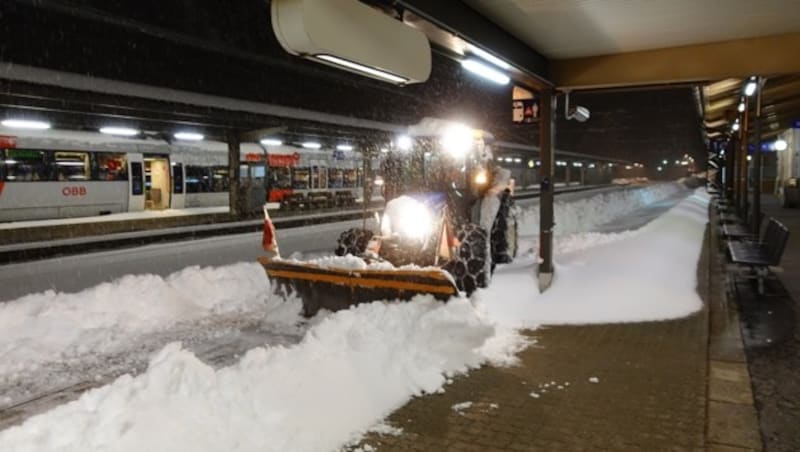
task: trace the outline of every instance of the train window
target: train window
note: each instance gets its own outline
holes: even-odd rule
[[[328,186],[328,173],[327,168],[323,167],[319,167],[319,188],[327,188]]]
[[[292,171],[292,189],[308,189],[309,187],[310,172],[309,168],[294,168]]]
[[[270,167],[270,187],[277,189],[287,189],[292,188],[292,182],[291,171],[289,167]]]
[[[210,191],[210,180],[208,168],[197,166],[187,165],[185,170],[186,174],[186,193],[198,193]]]
[[[262,165],[256,165],[251,167],[251,178],[254,179],[264,179],[266,174],[266,170],[264,166]]]
[[[4,164],[5,168],[5,180],[10,181],[47,181],[52,180],[52,168],[49,162],[47,151],[19,149],[7,149],[5,152]]]
[[[184,183],[183,170],[183,164],[173,162],[171,166],[172,166],[173,193],[180,194],[184,191],[183,187]]]
[[[127,160],[125,154],[109,153],[95,153],[95,166],[92,172],[92,180],[107,181],[128,181],[127,166]]]
[[[142,183],[143,175],[143,166],[141,162],[131,162],[131,185],[132,195],[142,195],[144,192],[143,181]]]
[[[320,168],[317,166],[313,166],[311,169],[311,184],[310,188],[317,189],[315,188],[320,188],[319,177]]]
[[[84,181],[90,179],[89,162],[89,154],[85,152],[59,152],[54,152],[54,161],[56,173],[56,179],[59,181]]]
[[[357,173],[356,169],[347,169],[343,171],[343,187],[351,188],[356,187],[358,182]]]
[[[344,185],[344,172],[342,169],[334,168],[330,168],[328,176],[328,188],[342,188]]]
[[[228,191],[229,185],[229,170],[227,166],[219,166],[211,168],[212,175],[211,180],[210,191],[215,192],[223,192]]]

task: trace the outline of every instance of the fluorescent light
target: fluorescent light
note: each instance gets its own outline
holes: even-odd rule
[[[340,151],[352,151],[354,146],[345,144],[340,144],[338,145],[337,145],[336,149]]]
[[[50,123],[42,121],[29,120],[17,119],[7,119],[0,122],[3,126],[11,128],[44,130],[51,127]]]
[[[311,149],[319,149],[321,148],[321,144],[316,142],[305,142],[300,145],[304,148]]]
[[[588,168],[591,169],[595,168],[597,166],[593,163],[592,163],[588,165]]]
[[[409,82],[407,78],[402,77],[374,68],[330,55],[324,54],[315,55],[315,57],[324,61],[348,68],[360,72],[374,76],[379,78],[397,83],[404,83]]]
[[[662,166],[658,166],[657,169],[657,171],[661,172],[663,170]]]
[[[101,133],[105,134],[125,136],[133,136],[139,134],[139,130],[129,128],[121,127],[104,127],[100,129]]]
[[[55,163],[59,166],[70,166],[77,167],[84,166],[84,162],[70,161],[58,161]]]
[[[745,87],[745,91],[744,91],[746,96],[752,96],[755,92],[757,88],[757,84],[755,80],[751,79],[746,85]]]
[[[283,142],[279,139],[269,138],[265,138],[260,140],[260,143],[265,146],[279,146],[283,144]]]
[[[740,102],[737,109],[738,109],[738,112],[744,112],[745,110],[745,104],[742,100],[742,102]]]
[[[752,160],[752,156],[750,155],[747,156],[747,161],[751,161]]]
[[[513,158],[509,157],[507,157],[506,156],[505,161],[509,163],[513,162]]]
[[[668,163],[668,161],[669,160],[666,159],[662,160],[662,164],[665,165],[669,164]]]
[[[478,47],[468,44],[468,48],[469,52],[489,62],[498,67],[506,70],[511,69],[510,65],[501,59],[493,55]]]
[[[413,142],[411,137],[407,135],[402,135],[398,137],[397,136],[396,145],[400,150],[407,151],[411,149],[413,145]]]
[[[583,166],[582,162],[573,162],[573,167],[581,167]]]
[[[625,169],[628,170],[632,169],[632,166],[631,165],[627,165],[626,164]]]
[[[781,139],[779,139],[774,142],[773,146],[775,150],[779,151],[783,151],[787,149],[788,148],[788,144],[785,140]]]
[[[514,163],[521,163],[521,158],[514,158]]]
[[[740,127],[738,122],[737,122],[732,125],[732,130],[734,131],[738,131]]]
[[[204,139],[204,135],[202,134],[191,132],[178,132],[173,135],[176,139],[180,140],[195,141],[200,141]]]
[[[17,161],[12,159],[6,159],[8,160],[4,160],[4,163],[8,165],[18,164],[17,163]]]
[[[510,78],[501,72],[474,59],[466,59],[461,61],[462,67],[478,75],[494,82],[498,84],[505,85],[510,82]]]

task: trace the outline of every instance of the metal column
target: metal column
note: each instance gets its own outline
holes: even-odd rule
[[[240,139],[237,133],[233,132],[227,134],[228,151],[229,189],[229,211],[232,216],[238,216],[240,212],[240,179],[239,175],[240,157]]]
[[[762,143],[761,130],[762,123],[761,118],[761,99],[763,87],[765,81],[762,77],[758,77],[757,82],[757,91],[754,128],[755,142],[755,150],[753,155],[754,165],[753,169],[754,173],[753,206],[753,211],[751,221],[751,225],[753,233],[758,236],[760,232],[761,214],[761,208],[762,160],[762,156],[761,147]]]
[[[737,208],[739,216],[745,224],[747,222],[748,204],[748,164],[747,160],[749,141],[748,129],[749,127],[749,98],[745,95],[745,109],[742,124],[740,128],[741,133],[740,150],[738,162],[738,172],[737,181],[738,199]]]
[[[540,155],[541,159],[540,176],[540,225],[538,279],[540,292],[544,292],[551,285],[554,273],[553,260],[553,242],[554,208],[553,186],[554,168],[555,112],[557,107],[556,98],[553,90],[548,88],[540,92],[540,106]]]

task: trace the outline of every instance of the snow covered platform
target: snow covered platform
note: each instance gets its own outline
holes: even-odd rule
[[[252,263],[206,269],[190,268],[167,278],[132,276],[75,294],[43,293],[0,304],[0,382],[9,400],[0,400],[0,421],[11,411],[25,410],[25,384],[75,383],[57,369],[62,362],[71,370],[88,367],[80,382],[95,387],[70,403],[46,406],[41,416],[18,415],[0,431],[0,442],[7,450],[242,450],[246,451],[425,450],[512,450],[519,447],[539,450],[622,449],[703,449],[707,444],[709,309],[716,272],[709,266],[708,197],[680,187],[666,185],[596,194],[556,205],[556,278],[549,292],[537,293],[534,254],[539,212],[534,206],[521,212],[521,254],[515,263],[498,267],[491,288],[443,303],[424,296],[407,303],[375,302],[301,322],[298,300],[281,300],[263,289],[270,284],[259,265]],[[233,358],[224,350],[214,354],[214,336],[234,337],[249,329],[287,332],[281,340],[267,335],[238,348],[221,339],[222,349],[249,351]],[[122,376],[102,374],[121,355],[139,360]],[[250,326],[232,327],[247,318]]]

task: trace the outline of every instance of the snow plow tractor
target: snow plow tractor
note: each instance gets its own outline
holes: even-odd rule
[[[443,301],[461,292],[470,294],[479,288],[488,286],[496,263],[509,263],[516,255],[516,219],[511,198],[512,184],[509,171],[495,166],[487,134],[459,125],[448,123],[430,127],[443,132],[432,135],[416,134],[411,146],[393,150],[383,155],[378,182],[386,203],[382,215],[375,215],[375,230],[364,227],[343,231],[338,239],[334,257],[316,262],[299,262],[266,257],[259,259],[273,283],[285,291],[296,293],[303,301],[305,315],[310,316],[322,308],[334,311],[347,308],[354,304],[379,300],[408,300],[419,294],[428,294]]]

